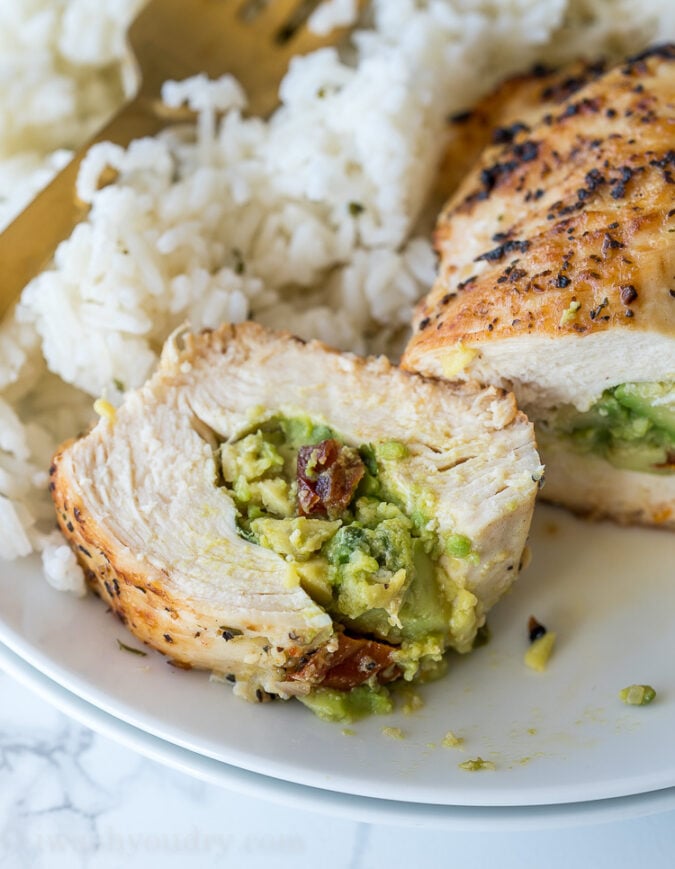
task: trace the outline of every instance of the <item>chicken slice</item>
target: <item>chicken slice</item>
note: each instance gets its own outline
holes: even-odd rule
[[[401,371],[382,358],[363,359],[246,323],[196,335],[180,331],[167,342],[156,375],[85,436],[63,445],[53,460],[50,483],[60,526],[84,568],[88,582],[135,635],[183,666],[209,669],[228,676],[239,694],[250,699],[308,694],[321,685],[342,690],[367,682],[383,683],[414,671],[449,646],[467,652],[487,612],[517,576],[541,470],[530,425],[504,390],[443,383]],[[325,500],[304,513],[288,501],[296,483],[278,476],[288,465]],[[315,434],[300,434],[294,461],[281,434],[293,426]],[[415,551],[401,569],[399,545]],[[357,598],[360,592],[373,596],[370,609]],[[372,550],[352,548],[367,538]],[[254,488],[264,499],[251,507]]]
[[[540,105],[504,144],[489,146],[441,213],[435,239],[440,258],[439,275],[429,295],[419,306],[402,366],[428,375],[493,384],[514,390],[520,407],[537,423],[538,438],[548,476],[541,496],[579,510],[617,519],[675,526],[675,446],[673,438],[675,363],[675,45],[653,48],[592,79],[558,105]],[[619,421],[613,430],[600,418],[610,413]],[[641,427],[647,432],[645,442],[638,442]]]

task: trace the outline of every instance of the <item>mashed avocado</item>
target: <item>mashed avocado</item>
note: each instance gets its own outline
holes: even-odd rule
[[[671,474],[675,472],[675,383],[626,383],[605,391],[600,398],[588,411],[581,413],[569,407],[560,409],[551,425],[554,434],[565,436],[578,451],[600,454],[616,468],[658,474]]]
[[[387,469],[409,457],[408,445],[395,441],[349,447],[336,432],[305,417],[276,417],[237,440],[220,445],[222,478],[237,507],[239,533],[251,542],[275,551],[288,563],[290,575],[347,631],[395,646],[393,657],[405,679],[411,679],[436,667],[449,645],[464,652],[470,648],[477,630],[476,597],[451,580],[446,567],[456,558],[477,558],[469,538],[457,532],[441,538],[425,516],[431,502],[428,493],[394,491]],[[321,445],[331,438],[347,457],[344,466],[349,473],[358,463],[358,480],[338,515],[301,515],[297,488],[303,484],[302,471],[311,486],[320,469]],[[365,713],[387,711],[391,706],[386,689],[372,680],[347,691],[318,688],[302,700],[324,719],[348,721]],[[402,502],[417,505],[408,516]]]
[[[373,714],[385,714],[392,711],[393,705],[389,691],[383,686],[365,684],[345,691],[323,688],[317,688],[308,695],[297,698],[319,717],[332,722],[349,723],[366,716]]]

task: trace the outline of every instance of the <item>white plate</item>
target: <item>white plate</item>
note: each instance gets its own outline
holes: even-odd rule
[[[507,832],[585,826],[653,815],[675,809],[675,787],[640,795],[580,803],[522,807],[478,807],[444,806],[358,797],[293,784],[242,770],[177,746],[131,726],[81,699],[46,677],[0,643],[0,668],[64,712],[105,736],[111,738],[151,759],[210,783],[247,796],[273,801],[298,810],[326,813],[332,817],[356,821],[461,831]]]
[[[355,735],[343,735],[340,727],[319,721],[298,703],[245,704],[232,696],[226,686],[210,682],[205,674],[174,669],[156,652],[141,658],[118,649],[117,639],[139,646],[96,598],[77,600],[47,587],[34,560],[3,567],[0,582],[0,640],[37,670],[100,709],[156,737],[236,767],[291,782],[353,795],[446,806],[538,806],[634,795],[675,786],[675,670],[675,630],[674,536],[663,532],[586,524],[552,508],[538,507],[532,534],[533,563],[490,619],[494,640],[468,657],[452,659],[448,676],[422,690],[426,705],[415,714],[372,718],[354,725]],[[558,645],[547,673],[538,674],[523,667],[527,618],[532,613],[558,635]],[[633,682],[654,684],[659,698],[648,707],[626,707],[617,699],[618,690]],[[495,763],[496,771],[466,772],[457,764],[478,755]],[[439,745],[448,729],[465,738],[462,751]],[[381,732],[384,726],[403,728],[405,739],[392,739]]]

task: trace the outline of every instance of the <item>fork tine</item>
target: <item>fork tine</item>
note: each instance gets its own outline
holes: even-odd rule
[[[337,42],[345,32],[339,30],[325,38],[312,33],[303,23],[320,0],[271,0],[247,21],[245,12],[252,0],[149,0],[128,29],[127,36],[140,76],[139,93],[99,135],[125,145],[133,138],[154,134],[169,122],[173,114],[158,110],[158,100],[163,82],[203,73],[216,78],[227,72],[240,79],[248,95],[250,113],[266,116],[278,105],[278,85],[293,55]],[[51,183],[0,235],[0,261],[4,269],[0,286],[0,317],[19,295],[24,286],[48,261],[58,243],[67,236],[86,211],[75,201],[74,192],[77,167],[89,145],[85,145]]]

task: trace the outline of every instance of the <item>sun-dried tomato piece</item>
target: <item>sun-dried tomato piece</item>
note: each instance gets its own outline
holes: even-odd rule
[[[327,439],[315,445],[300,446],[297,462],[298,506],[300,515],[309,516],[326,516],[330,519],[339,518],[349,505],[359,484],[365,473],[365,465],[356,451],[342,445],[336,439]]]
[[[391,658],[394,647],[384,643],[363,638],[354,638],[339,632],[338,637],[339,645],[337,650],[331,653],[321,650],[314,654],[295,672],[290,675],[290,679],[308,681],[329,688],[340,690],[348,690],[365,682],[375,675],[380,684],[392,681],[400,675],[401,671]]]

